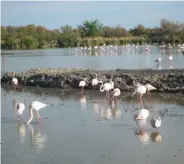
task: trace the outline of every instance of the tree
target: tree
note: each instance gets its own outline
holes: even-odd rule
[[[34,49],[38,48],[39,43],[38,43],[37,39],[36,39],[31,36],[25,36],[23,39],[23,43],[27,49],[33,49],[34,47]]]
[[[91,37],[89,36],[93,37],[97,36],[101,33],[103,25],[97,18],[96,20],[92,20],[90,21],[86,20],[82,23],[83,24],[78,26],[78,27],[80,31],[82,37]]]

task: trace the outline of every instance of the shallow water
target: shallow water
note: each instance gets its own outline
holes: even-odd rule
[[[116,106],[110,105],[105,98],[103,93],[88,91],[86,89],[82,96],[79,90],[73,90],[63,91],[59,89],[45,89],[26,87],[21,90],[16,90],[4,87],[1,89],[1,105],[2,113],[1,117],[2,127],[2,164],[14,163],[25,164],[41,163],[50,164],[50,163],[57,164],[63,163],[68,164],[113,164],[125,163],[148,164],[182,164],[184,160],[184,144],[183,139],[184,133],[183,129],[184,123],[184,103],[183,98],[173,94],[153,93],[151,101],[144,95],[143,102],[143,107],[148,108],[151,114],[147,122],[135,122],[133,117],[138,111],[138,104],[135,97],[133,99],[130,93],[125,93],[118,97]],[[35,99],[50,105],[50,106],[40,111],[42,124],[38,125],[35,118],[30,125],[23,124],[28,120],[29,115],[28,110],[28,105]],[[23,116],[23,120],[19,121],[16,114],[13,103],[14,98],[26,104],[26,109]],[[150,120],[152,116],[159,116],[162,120],[162,125],[158,130],[151,127]]]
[[[121,46],[117,48],[117,51],[112,52],[108,50],[106,52],[102,53],[98,51],[90,54],[70,48],[53,49],[33,50],[11,51],[3,51],[2,53],[6,66],[7,71],[14,71],[19,72],[28,70],[34,68],[87,68],[110,69],[138,69],[142,68],[143,69],[148,68],[157,69],[154,61],[159,57],[162,57],[162,62],[158,69],[165,69],[176,68],[184,68],[184,55],[182,55],[181,50],[179,50],[174,46],[172,50],[166,51],[167,50],[162,50],[157,46],[152,45],[150,48],[150,52],[146,52],[144,49],[144,46],[140,46],[140,48],[136,49],[132,47],[128,48]],[[171,65],[168,58],[169,55],[173,55],[173,59]],[[4,70],[3,63],[1,67],[3,71]]]

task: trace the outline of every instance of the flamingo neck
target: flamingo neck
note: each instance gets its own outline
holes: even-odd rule
[[[101,83],[100,92],[104,92],[103,83]]]
[[[28,124],[32,121],[33,117],[33,108],[31,106],[29,107],[30,117],[27,123]]]

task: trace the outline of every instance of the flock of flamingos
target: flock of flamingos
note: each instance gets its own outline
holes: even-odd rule
[[[151,97],[151,91],[156,89],[155,87],[150,84],[143,85],[139,83],[134,83],[134,91],[132,94],[132,98],[135,94],[140,97],[139,98],[140,108],[138,112],[134,117],[134,121],[146,121],[148,117],[149,115],[150,117],[150,111],[147,109],[141,108],[142,100],[142,96],[147,93],[148,97],[152,98]],[[96,76],[91,82],[92,85],[94,90],[96,90],[97,85],[101,84],[100,85],[100,92],[105,92],[106,94],[106,98],[112,103],[117,103],[117,98],[121,93],[120,89],[114,87],[114,82],[110,78],[109,82],[103,83],[103,81],[99,81],[96,74]],[[133,47],[135,50],[138,49],[143,48],[145,52],[149,52],[150,50],[149,45],[145,45],[141,47],[140,45],[127,45],[121,48],[117,46],[108,46],[104,45],[100,47],[95,46],[94,48],[98,53],[98,51],[102,54],[106,54],[106,52],[112,53],[112,54],[116,53],[121,50],[128,50]],[[35,100],[29,105],[29,109],[30,117],[28,121],[27,120],[27,124],[30,124],[33,119],[33,111],[35,111],[36,112],[37,118],[38,123],[40,123],[40,115],[39,111],[44,108],[49,106],[50,105]],[[16,108],[18,117],[21,118],[25,109],[25,104],[21,102],[17,101],[14,101],[14,107]],[[151,119],[151,124],[153,128],[157,128],[158,129],[161,125],[161,121],[160,117],[154,115]],[[92,47],[88,48],[87,47],[81,48],[80,47],[75,49],[75,52],[78,53],[82,54],[83,53],[87,53],[89,50],[91,53],[91,48]],[[82,94],[84,91],[84,89],[86,85],[86,82],[88,82],[86,78],[83,79],[83,80],[79,82],[79,87],[83,88],[82,89]],[[167,45],[162,45],[161,44],[160,49],[171,50],[172,46],[169,44]],[[12,80],[12,84],[15,88],[18,84],[18,80],[17,78],[13,76]],[[162,60],[160,56],[159,58],[155,60],[158,68],[161,64]],[[170,62],[170,69],[172,69],[172,64],[173,56],[170,54],[168,58]],[[178,48],[182,50],[184,49],[184,45],[178,45]]]
[[[155,87],[150,84],[143,85],[139,83],[135,83],[135,80],[134,83],[134,90],[132,94],[132,98],[135,94],[139,97],[140,109],[138,113],[134,116],[134,121],[146,121],[150,113],[148,109],[141,108],[142,100],[142,96],[147,93],[149,98],[151,98],[151,91],[156,89]],[[121,93],[120,89],[114,87],[114,82],[112,81],[112,77],[109,81],[109,82],[104,83],[101,81],[99,81],[96,73],[96,76],[91,82],[92,85],[94,90],[96,90],[97,85],[101,84],[100,85],[100,92],[105,92],[106,94],[106,98],[112,102],[117,103],[117,98]],[[40,123],[40,115],[39,111],[44,108],[49,106],[50,105],[35,100],[29,105],[29,109],[30,117],[28,121],[27,120],[27,124],[30,124],[33,119],[33,110],[36,112],[38,124]],[[14,102],[14,107],[16,108],[18,117],[21,118],[25,109],[25,104],[16,100]],[[157,128],[158,131],[158,129],[161,125],[161,121],[160,117],[156,116],[153,116],[151,120],[151,124],[153,128]],[[85,79],[79,82],[79,87],[83,88],[81,92],[83,96],[84,89],[86,85],[86,82],[88,82],[86,78],[83,78]],[[17,78],[13,76],[12,80],[12,84],[15,88],[18,84],[18,80]]]

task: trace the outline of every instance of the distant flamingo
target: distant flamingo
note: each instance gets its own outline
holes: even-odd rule
[[[146,87],[145,86],[140,84],[141,83],[138,83],[134,86],[136,86],[132,95],[133,98],[134,94],[136,94],[140,95],[140,105],[142,102],[142,97],[144,93],[145,95],[146,91]],[[134,81],[134,83],[135,83],[135,82]]]
[[[145,86],[148,94],[148,97],[152,98],[151,97],[151,93],[149,93],[153,90],[156,90],[156,88],[150,84],[147,83]]]
[[[97,90],[96,89],[96,87],[98,84],[97,74],[96,73],[96,78],[92,79],[92,85],[93,89]]]
[[[40,122],[40,117],[39,110],[40,110],[46,107],[47,106],[49,105],[43,103],[36,100],[32,102],[29,107],[30,117],[27,123],[28,124],[32,121],[33,117],[33,111],[34,109],[37,113],[37,120],[39,124]]]
[[[14,87],[18,85],[18,80],[15,76],[15,72],[13,72],[13,77],[11,83],[12,81],[12,84]]]
[[[84,78],[84,80],[79,82],[79,87],[82,87],[82,93],[84,90],[85,85],[86,87],[86,80],[88,79]]]
[[[159,65],[162,60],[160,57],[154,61],[157,62]]]
[[[170,64],[170,68],[172,65],[173,56],[171,54],[169,57]],[[171,68],[171,69],[172,69],[173,68]]]
[[[146,52],[150,51],[149,45],[148,47],[146,44],[145,49],[145,51],[148,51]]]

